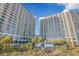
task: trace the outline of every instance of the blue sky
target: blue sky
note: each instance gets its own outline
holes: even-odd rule
[[[27,9],[35,16],[36,16],[36,20],[35,29],[35,34],[38,35],[39,35],[40,30],[39,17],[47,16],[56,14],[57,13],[62,12],[64,10],[64,6],[62,5],[60,5],[56,3],[23,3],[22,5]]]

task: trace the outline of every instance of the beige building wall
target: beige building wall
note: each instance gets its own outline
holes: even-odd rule
[[[0,33],[10,34],[14,36],[21,36],[30,37],[34,37],[35,33],[35,19],[33,15],[30,13],[32,12],[30,12],[24,8],[21,4],[17,3],[0,3]]]
[[[70,41],[75,41],[78,45],[79,43],[79,13],[77,11],[73,10],[68,10],[68,11],[57,14],[45,17],[41,17],[40,20],[40,35],[45,38],[48,39],[54,39],[57,38],[55,39],[63,38],[61,39],[68,38],[72,40]]]

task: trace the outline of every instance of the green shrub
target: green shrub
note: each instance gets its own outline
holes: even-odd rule
[[[3,36],[5,37],[1,37],[0,40],[0,44],[3,44],[12,42],[12,40],[13,40],[11,36]]]
[[[64,42],[64,40],[62,39],[52,39],[47,41],[50,43],[57,44],[63,44]]]
[[[24,44],[20,46],[20,50],[25,51],[26,50],[33,49],[33,44],[31,43],[27,43],[25,44]]]
[[[2,51],[5,52],[9,52],[14,50],[14,47],[10,45],[3,45]]]
[[[46,40],[44,38],[40,37],[36,37],[32,38],[32,43],[37,43],[44,42]]]

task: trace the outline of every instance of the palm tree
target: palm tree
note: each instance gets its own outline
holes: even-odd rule
[[[10,44],[12,41],[13,40],[11,36],[3,36],[5,37],[1,37],[0,40],[0,45],[3,45],[1,46],[3,51],[11,51],[8,49],[12,49],[12,45],[11,47]]]
[[[0,43],[2,43],[3,44],[12,42],[12,40],[13,40],[11,36],[3,36],[5,37],[1,37]]]

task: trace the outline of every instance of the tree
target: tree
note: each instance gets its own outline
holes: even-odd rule
[[[27,42],[29,43],[33,40],[31,39],[33,38],[29,37]]]
[[[38,38],[37,37],[33,37],[35,38],[32,38],[32,43],[37,43],[38,42]]]
[[[9,51],[13,49],[13,46],[12,46],[9,43],[12,42],[12,37],[11,36],[4,36],[0,38],[0,47],[2,47],[2,51]],[[1,49],[1,48],[0,49]]]
[[[3,45],[0,44],[0,52],[2,52]]]
[[[44,38],[40,37],[38,38],[38,42],[44,42],[46,40]]]
[[[73,42],[71,40],[73,39],[68,39],[64,42],[66,42],[66,46],[69,47],[67,48],[73,50],[71,49],[75,47],[75,46]]]
[[[28,43],[21,45],[20,48],[21,51],[32,49],[33,49],[33,44],[31,43]]]
[[[2,44],[8,43],[12,42],[12,37],[10,36],[3,36],[5,37],[1,37],[0,42]]]
[[[32,43],[37,43],[44,42],[46,40],[44,38],[40,37],[35,37],[32,39]]]
[[[3,45],[2,51],[4,52],[8,52],[13,51],[14,47],[10,45]]]

